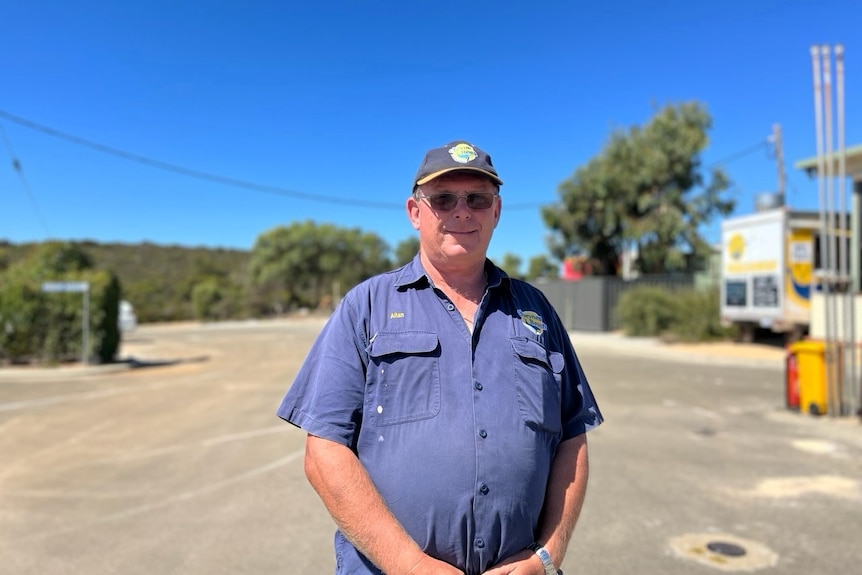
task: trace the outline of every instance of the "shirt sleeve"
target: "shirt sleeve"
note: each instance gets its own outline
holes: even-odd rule
[[[324,438],[355,449],[356,437],[360,427],[365,383],[364,343],[360,334],[355,311],[349,300],[345,298],[336,309],[317,338],[277,411],[279,417],[313,435]]]
[[[565,367],[563,371],[561,395],[562,403],[562,441],[582,434],[600,425],[604,420],[570,338],[561,321],[551,305],[547,303],[551,324],[550,328],[556,341],[556,346],[564,356]]]
[[[563,419],[562,440],[566,440],[586,432],[600,425],[604,420],[590,386],[583,371],[580,363],[570,343],[568,343],[571,353],[571,359],[567,353],[564,383],[562,391],[564,408]]]

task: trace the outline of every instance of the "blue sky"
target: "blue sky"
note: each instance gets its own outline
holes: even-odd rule
[[[715,122],[702,161],[708,166],[766,141],[775,122],[782,125],[789,205],[801,209],[817,209],[817,185],[792,164],[816,153],[810,45],[844,43],[846,50],[847,145],[862,143],[862,44],[858,43],[862,3],[851,0],[666,0],[506,2],[477,0],[469,3],[322,1],[50,1],[0,2],[0,72],[0,238],[14,243],[58,239],[251,248],[259,235],[276,227],[308,219],[377,233],[392,246],[414,234],[402,208],[424,150],[462,137],[489,151],[505,183],[503,213],[488,255],[518,254],[524,260],[546,252],[546,230],[537,206],[555,202],[559,184],[601,150],[611,130],[647,122],[656,106],[693,100],[705,103]],[[739,214],[752,212],[755,195],[777,188],[777,165],[767,145],[726,164]],[[189,170],[273,187],[274,194],[192,177],[103,152],[10,119],[9,115],[70,136]],[[10,153],[21,163],[23,177],[13,169]],[[704,232],[717,241],[717,221]]]

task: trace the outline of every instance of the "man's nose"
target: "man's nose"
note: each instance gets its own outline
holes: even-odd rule
[[[467,195],[458,195],[457,198],[456,205],[453,209],[456,215],[465,214],[472,215],[472,211],[469,207],[467,203]]]

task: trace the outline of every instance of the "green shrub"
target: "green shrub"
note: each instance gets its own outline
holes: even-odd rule
[[[698,342],[728,339],[733,337],[734,330],[720,325],[720,293],[717,287],[709,290],[697,290],[689,289],[680,291],[676,295],[676,303],[678,314],[668,331],[673,337],[681,341]]]
[[[650,286],[639,286],[630,289],[621,294],[617,309],[618,314],[625,333],[630,336],[658,336],[664,334],[677,318],[676,303],[676,297],[674,293],[666,289]]]
[[[215,320],[220,319],[219,314],[219,304],[223,301],[224,297],[222,286],[217,278],[208,278],[194,285],[191,294],[192,306],[195,319],[203,320]]]
[[[15,363],[38,361],[49,363],[77,360],[84,356],[90,361],[109,362],[114,359],[120,343],[118,320],[120,296],[120,285],[115,275],[107,271],[86,268],[90,265],[79,251],[59,243],[49,243],[27,258],[15,263],[0,274],[0,359]],[[84,281],[89,284],[88,349],[83,351],[83,294],[59,292],[45,293],[40,290],[44,281]]]
[[[87,274],[84,278],[90,281],[91,288],[90,295],[90,349],[89,356],[100,363],[111,363],[115,358],[121,342],[121,334],[119,326],[119,309],[122,293],[119,280],[113,273],[103,270],[98,270]]]
[[[34,351],[42,347],[44,336],[44,329],[36,319],[44,317],[44,300],[37,287],[31,282],[26,282],[17,274],[7,272],[0,275],[0,359],[14,363],[26,361],[32,356]]]
[[[733,330],[720,325],[720,297],[718,289],[698,290],[691,288],[672,290],[651,286],[638,286],[628,290],[621,295],[617,310],[624,331],[627,335],[659,337],[680,341],[693,342],[727,339],[733,337]]]

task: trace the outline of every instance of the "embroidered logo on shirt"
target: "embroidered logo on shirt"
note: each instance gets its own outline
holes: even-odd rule
[[[518,313],[521,318],[523,324],[536,335],[540,335],[548,328],[543,321],[542,317],[533,311],[524,311],[518,310]]]
[[[391,312],[389,318],[390,319],[400,319],[405,317],[405,313],[403,312]]]

